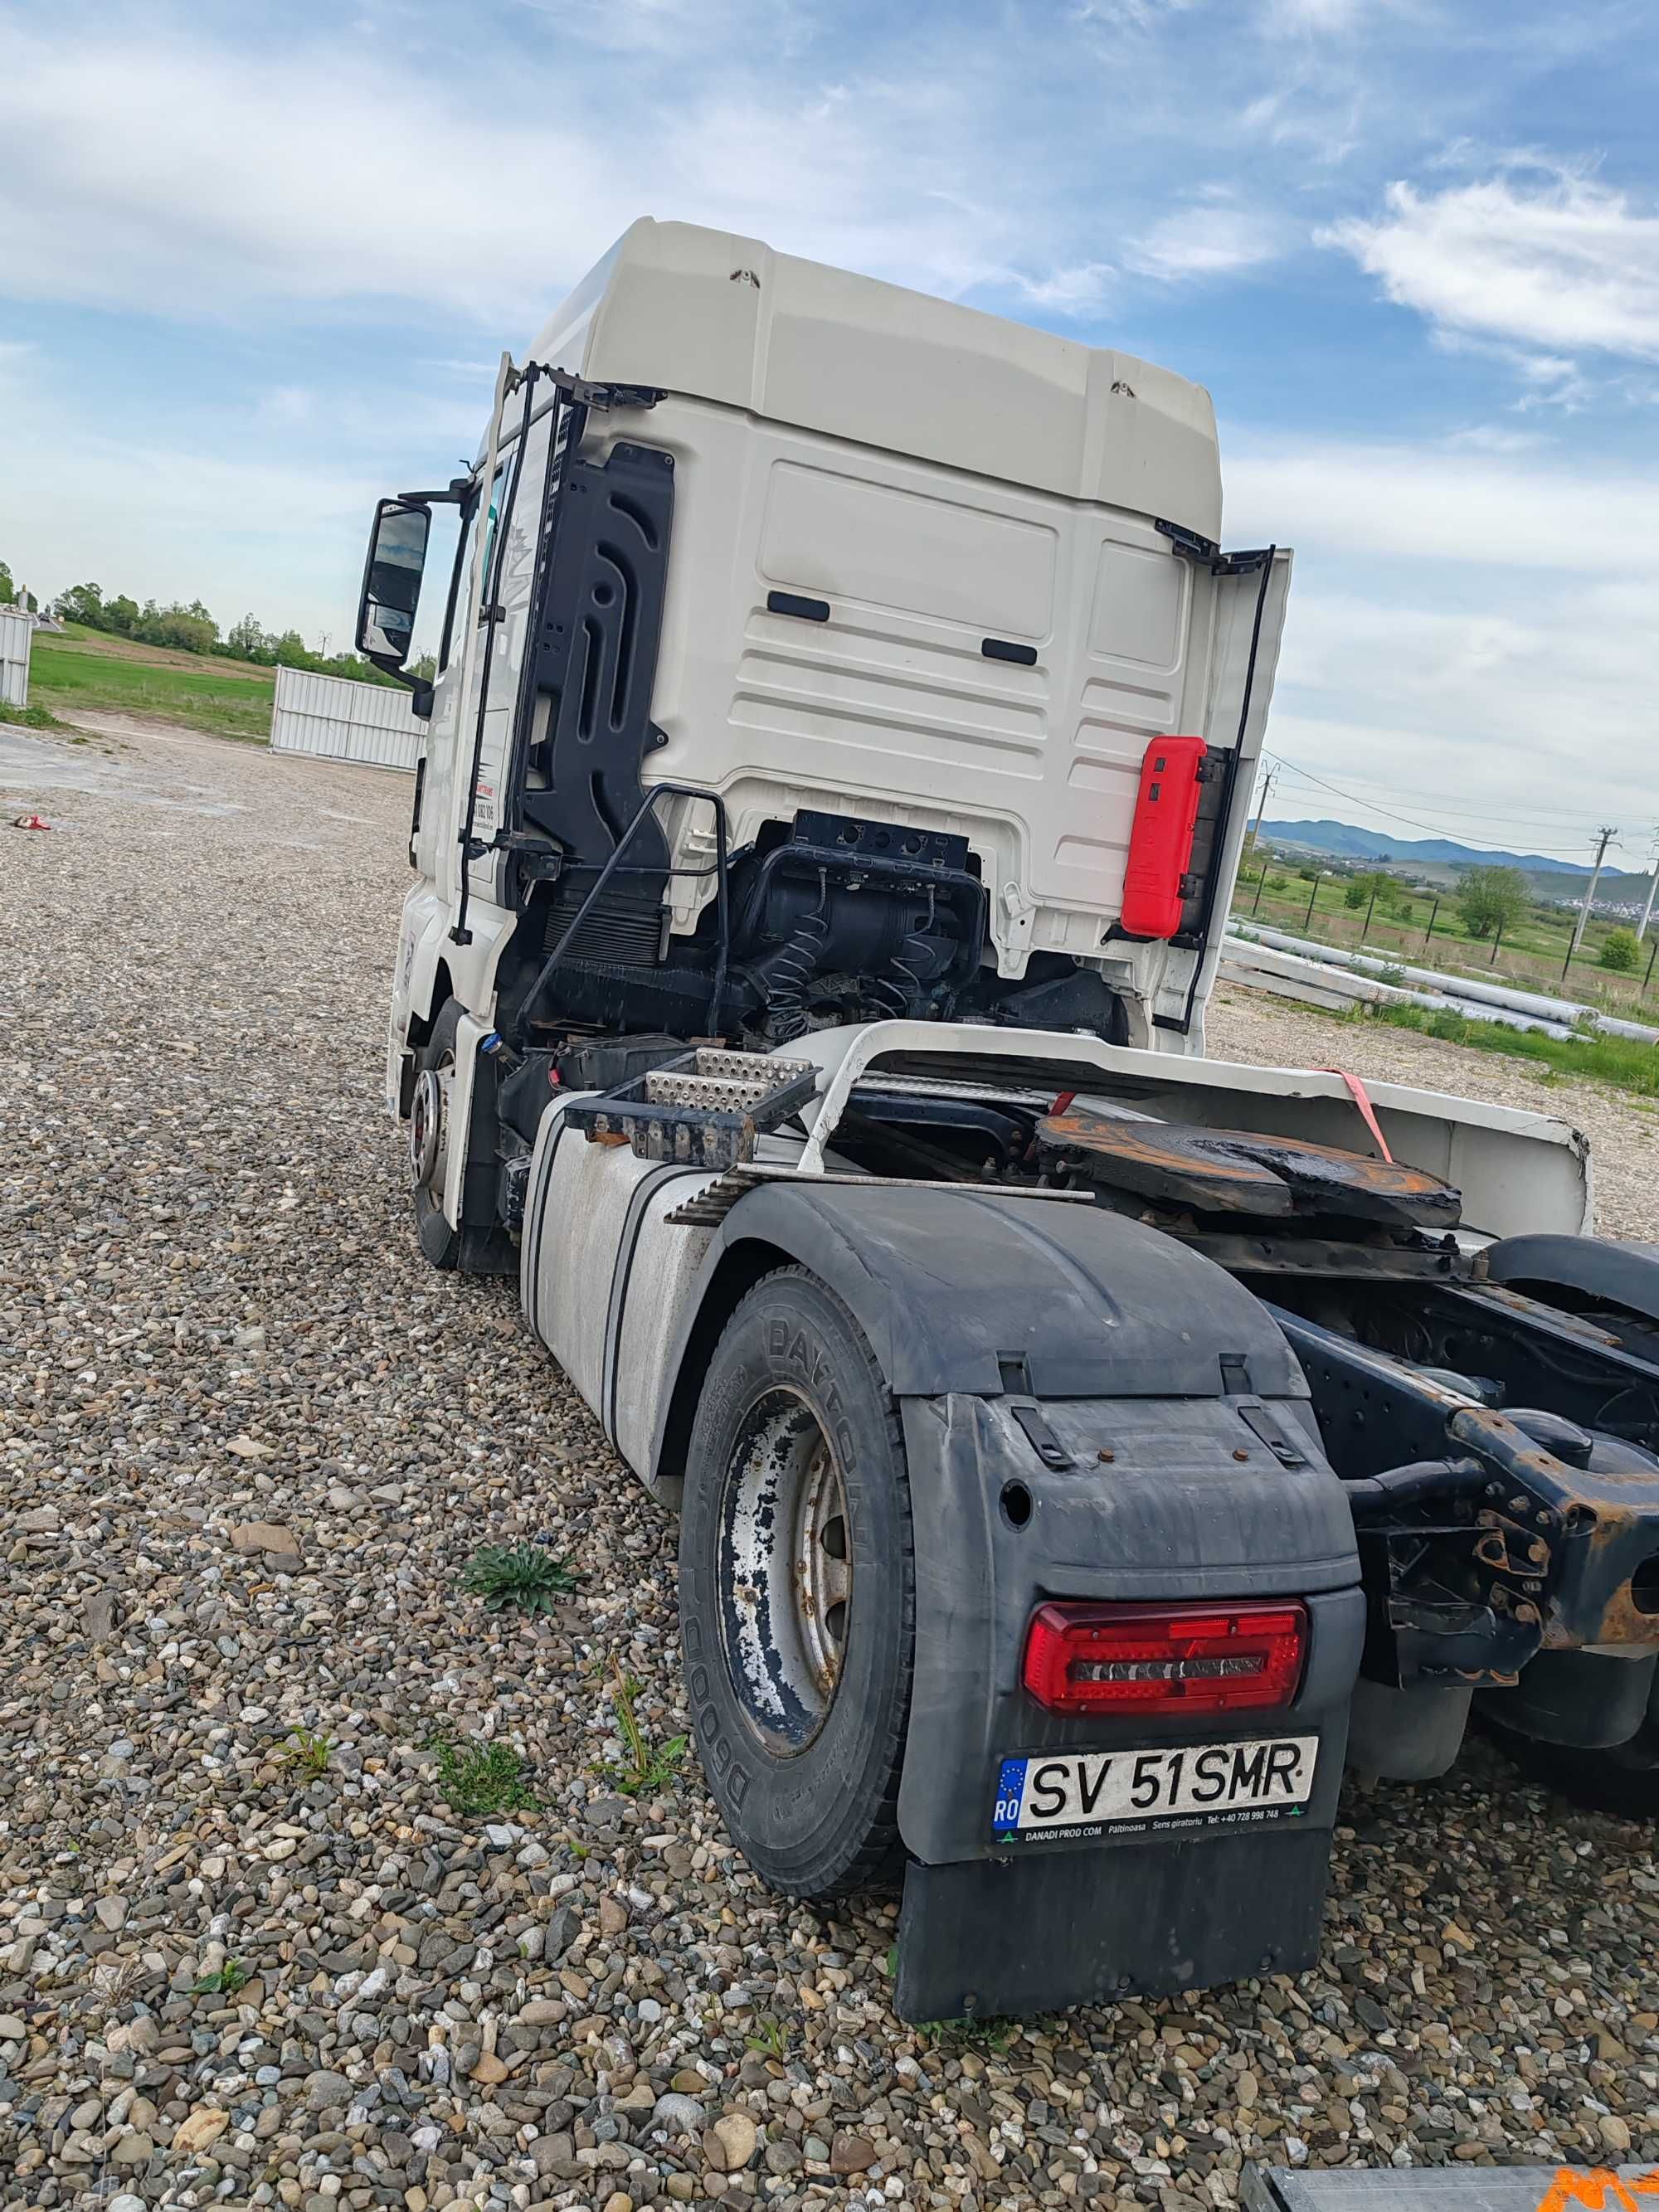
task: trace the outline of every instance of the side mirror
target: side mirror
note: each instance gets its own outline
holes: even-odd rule
[[[362,592],[356,635],[356,648],[373,662],[392,670],[401,670],[409,659],[431,522],[431,512],[426,505],[398,499],[383,499],[377,505]]]

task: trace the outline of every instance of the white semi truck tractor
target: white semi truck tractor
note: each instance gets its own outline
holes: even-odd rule
[[[1226,550],[1212,403],[1170,371],[696,228],[641,221],[499,376],[477,466],[446,486],[380,502],[365,578],[358,641],[389,672],[407,669],[434,508],[459,509],[434,682],[410,679],[425,725],[391,1014],[386,1097],[407,1127],[416,1233],[436,1267],[517,1273],[524,1314],[635,1475],[678,1519],[684,1681],[703,1771],[734,1840],[768,1884],[808,1899],[902,1880],[896,2006],[910,2019],[1024,2011],[1297,1969],[1314,1958],[1343,1762],[1408,1783],[1445,1771],[1477,1715],[1531,1768],[1590,1801],[1659,1810],[1659,1256],[1593,1238],[1587,1147],[1559,1121],[1324,1072],[1231,1066],[1203,1056],[1204,1019],[1272,689],[1291,562],[1283,549]]]

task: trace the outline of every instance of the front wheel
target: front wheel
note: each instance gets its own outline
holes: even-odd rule
[[[906,1463],[897,1413],[870,1346],[848,1309],[806,1270],[787,1267],[761,1280],[737,1308],[716,1349],[702,1389],[688,1456],[680,1534],[679,1596],[685,1673],[702,1766],[732,1837],[764,1881],[788,1895],[829,1899],[864,1886],[887,1870],[898,1854],[897,1792],[908,1713],[915,1638],[914,1556]]]
[[[414,1217],[422,1249],[434,1267],[452,1272],[460,1264],[461,1234],[450,1224],[441,1209],[450,1146],[454,1139],[452,1109],[457,1032],[463,1008],[452,997],[441,1007],[430,1035],[416,1053],[408,1135]]]

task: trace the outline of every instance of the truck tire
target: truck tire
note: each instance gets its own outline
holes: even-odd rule
[[[1526,1738],[1506,1729],[1493,1728],[1491,1733],[1524,1773],[1578,1807],[1632,1819],[1659,1820],[1659,1723],[1650,1718],[1630,1741],[1609,1747],[1585,1749]]]
[[[454,1271],[460,1263],[462,1237],[442,1213],[441,1194],[448,1146],[456,1133],[443,1124],[447,1073],[454,1068],[456,1036],[463,1009],[459,1000],[445,1000],[428,1038],[415,1055],[415,1090],[408,1127],[413,1208],[419,1243],[429,1263],[441,1271]]]
[[[738,1304],[716,1348],[703,1385],[688,1455],[680,1528],[679,1593],[684,1668],[702,1765],[733,1840],[767,1884],[788,1895],[830,1899],[888,1873],[899,1854],[896,1804],[915,1658],[915,1571],[908,1479],[900,1421],[882,1372],[853,1315],[807,1270],[788,1267],[762,1279]]]

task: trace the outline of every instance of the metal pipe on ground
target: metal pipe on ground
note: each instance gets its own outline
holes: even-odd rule
[[[1622,1036],[1640,1042],[1659,1044],[1659,1028],[1604,1013],[1576,1001],[1532,993],[1498,982],[1445,975],[1410,965],[1391,963],[1405,984],[1445,1000],[1455,1000],[1529,1018],[1538,1026],[1559,1025],[1565,1034],[1587,1024],[1600,1033]],[[1338,947],[1322,945],[1267,927],[1250,932],[1255,941],[1321,965],[1351,969],[1376,981],[1376,955],[1357,954]]]
[[[1338,1012],[1357,1004],[1384,1003],[1415,1006],[1431,1012],[1454,1012],[1464,1017],[1520,1030],[1535,1030],[1562,1040],[1575,1033],[1571,1025],[1447,994],[1389,984],[1351,969],[1330,965],[1236,936],[1227,938],[1219,973],[1227,981],[1301,1000]]]

